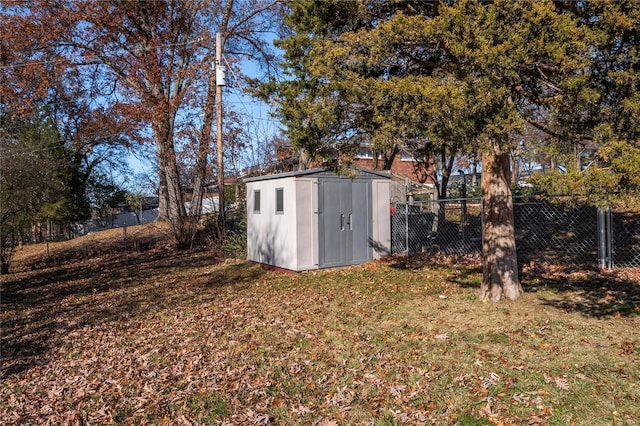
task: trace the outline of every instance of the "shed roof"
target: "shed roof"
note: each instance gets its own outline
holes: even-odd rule
[[[338,174],[326,168],[314,168],[312,169],[295,171],[254,177],[244,179],[245,182],[253,182],[291,177],[297,177],[314,175],[323,176],[340,176],[349,177],[347,176]],[[356,177],[363,177],[376,179],[390,179],[393,177],[389,173],[359,168],[351,168],[350,170],[357,173]]]

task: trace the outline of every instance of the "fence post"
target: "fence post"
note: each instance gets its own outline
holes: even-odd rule
[[[601,269],[613,269],[613,252],[612,229],[611,208],[598,207],[598,262]]]
[[[600,268],[603,269],[606,267],[605,256],[605,234],[604,213],[603,208],[599,207],[597,215],[599,216],[597,221],[598,225],[598,263]]]
[[[607,269],[613,269],[613,235],[612,214],[612,210],[609,205],[606,209],[606,227],[607,231],[606,235],[607,239],[606,238],[607,244]]]
[[[405,185],[405,248],[406,256],[408,257],[410,252],[409,251],[409,202],[410,194],[409,196],[410,188],[410,183],[407,177]]]

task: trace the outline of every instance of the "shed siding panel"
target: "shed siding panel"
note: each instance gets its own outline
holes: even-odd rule
[[[289,269],[297,270],[296,227],[290,225],[296,223],[295,194],[295,181],[291,178],[278,179],[247,183],[247,192],[249,196],[247,202],[247,243],[248,259],[257,262]],[[276,214],[276,188],[283,188],[284,204],[284,213]],[[253,194],[255,190],[260,190],[260,213],[254,213]]]
[[[372,234],[371,199],[372,185],[370,180],[355,180],[351,182],[352,190],[351,205],[346,207],[348,216],[347,222],[347,226],[350,231],[352,240],[351,249],[352,257],[349,263],[357,264],[368,261],[372,259],[372,251],[371,246]]]
[[[373,254],[374,258],[380,258],[391,253],[391,235],[390,212],[390,185],[389,181],[375,180],[372,183],[372,211],[373,233],[372,238]]]
[[[262,218],[254,212],[255,207],[254,202],[254,191],[258,189],[259,185],[258,183],[246,183],[247,203],[247,259],[252,261],[261,262],[263,261],[260,251],[258,241],[258,236],[262,227],[261,222]]]
[[[297,248],[298,270],[318,269],[318,228],[317,219],[318,215],[317,194],[317,179],[297,179],[296,184],[297,218],[298,220],[295,225],[297,229]]]

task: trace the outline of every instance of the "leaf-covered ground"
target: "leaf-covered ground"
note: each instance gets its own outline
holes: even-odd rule
[[[16,273],[2,277],[2,384],[0,388],[0,424],[307,424],[330,425],[445,424],[640,425],[640,288],[633,270],[620,275],[557,271],[529,266],[522,275],[526,293],[519,301],[483,304],[476,300],[480,269],[441,259],[389,259],[355,267],[293,275],[267,271],[246,262],[224,260],[213,248],[176,253],[153,238],[139,250],[122,250],[117,234],[109,241],[93,236],[80,242],[51,245],[48,263],[40,245],[18,251]]]

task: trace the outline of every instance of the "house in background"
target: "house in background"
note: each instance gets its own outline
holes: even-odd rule
[[[390,178],[388,174],[355,169],[352,176],[337,175],[322,168],[307,170],[268,175],[245,179],[247,195],[247,251],[249,260],[279,268],[297,271],[358,264],[390,253],[391,245],[390,222]]]
[[[433,165],[426,161],[421,161],[417,160],[409,149],[401,148],[395,155],[391,164],[387,169],[392,175],[402,179],[408,179],[412,182],[424,185],[432,185],[430,177],[433,172]],[[366,169],[382,171],[385,166],[385,161],[380,152],[377,152],[367,145],[361,145],[356,154],[353,163],[358,167]]]
[[[352,165],[357,168],[385,172],[402,179],[408,179],[416,184],[430,185],[434,183],[429,178],[434,172],[434,166],[432,162],[419,160],[414,157],[412,150],[405,148],[398,149],[389,168],[385,168],[385,162],[380,152],[373,149],[370,144],[362,143],[356,152],[352,161]],[[254,176],[266,174],[289,172],[304,169],[300,166],[298,153],[295,148],[288,144],[281,143],[275,147],[275,161],[263,167],[259,170],[255,168],[247,171],[247,175]],[[323,167],[322,163],[311,164],[311,167]]]
[[[417,160],[409,149],[400,149],[394,157],[389,168],[385,169],[385,163],[380,152],[376,152],[367,144],[362,144],[352,160],[352,166],[359,169],[383,173],[391,178],[391,201],[396,202],[403,202],[415,195],[419,200],[438,199],[436,185],[432,178],[435,168],[432,162]],[[292,172],[300,170],[298,153],[291,145],[281,144],[276,147],[276,161],[260,169],[248,170],[245,178],[277,173]],[[323,164],[313,164],[312,167],[323,167]]]

